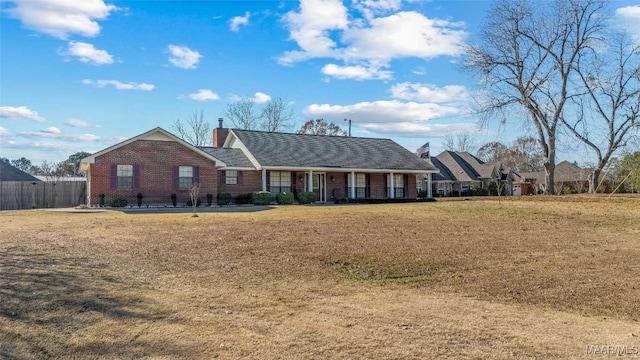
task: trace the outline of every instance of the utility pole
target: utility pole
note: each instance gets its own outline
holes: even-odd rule
[[[348,136],[351,137],[351,128],[352,120],[350,119],[344,119],[344,121],[348,121]]]

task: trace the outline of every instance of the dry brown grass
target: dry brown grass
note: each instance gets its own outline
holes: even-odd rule
[[[640,198],[536,197],[516,200],[452,201],[397,205],[293,206],[252,213],[201,213],[197,219],[185,214],[62,213],[37,211],[0,213],[0,358],[18,359],[37,358],[436,358],[497,359],[516,358],[586,358],[586,345],[640,346]]]

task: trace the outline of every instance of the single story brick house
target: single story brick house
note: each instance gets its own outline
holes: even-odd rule
[[[200,199],[211,193],[216,200],[218,193],[230,193],[232,197],[257,191],[270,191],[273,197],[280,192],[314,191],[319,202],[327,202],[342,198],[358,199],[416,198],[416,174],[425,174],[429,178],[437,169],[390,139],[381,139],[269,132],[221,128],[213,129],[213,147],[196,147],[159,127],[83,158],[79,169],[88,175],[87,205],[98,204],[100,194],[104,194],[106,204],[116,198],[124,198],[135,204],[137,194],[142,192],[145,204],[171,204],[171,194],[176,194],[178,203],[185,203],[190,199],[189,190],[197,182],[200,186]]]

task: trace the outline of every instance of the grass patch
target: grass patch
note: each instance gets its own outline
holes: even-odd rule
[[[190,213],[124,214],[117,212],[74,214],[40,211],[0,212],[0,358],[286,358],[425,358],[442,357],[495,359],[512,358],[584,358],[586,345],[607,342],[634,346],[640,334],[640,287],[637,282],[640,266],[640,200],[636,198],[572,197],[535,197],[520,199],[491,199],[427,203],[297,207],[276,207],[270,211],[241,213],[203,212],[193,219]]]

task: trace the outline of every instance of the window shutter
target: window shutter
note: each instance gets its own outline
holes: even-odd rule
[[[386,174],[384,177],[384,190],[386,193],[387,194],[383,197],[389,197],[390,193],[389,186],[389,180],[390,174]]]
[[[266,190],[269,191],[270,191],[270,171],[266,171]]]
[[[243,172],[241,171],[237,171],[237,184],[239,185],[243,185]]]
[[[194,166],[193,169],[193,173],[192,184],[200,183],[199,178],[199,173],[200,167],[198,166]]]
[[[220,172],[221,179],[220,177],[221,180],[218,182],[221,184],[226,184],[226,171],[222,170]]]
[[[406,198],[408,193],[408,176],[409,175],[405,174],[403,176],[404,189],[403,190],[404,197]]]
[[[133,165],[133,188],[136,189],[140,188],[140,165]]]
[[[111,190],[115,190],[117,187],[117,164],[111,164],[110,167],[110,188]]]
[[[173,166],[173,187],[174,189],[178,189],[179,187],[179,166]]]
[[[371,184],[370,178],[370,174],[365,174],[365,196],[369,198],[371,197],[370,188],[371,187],[370,182]]]

